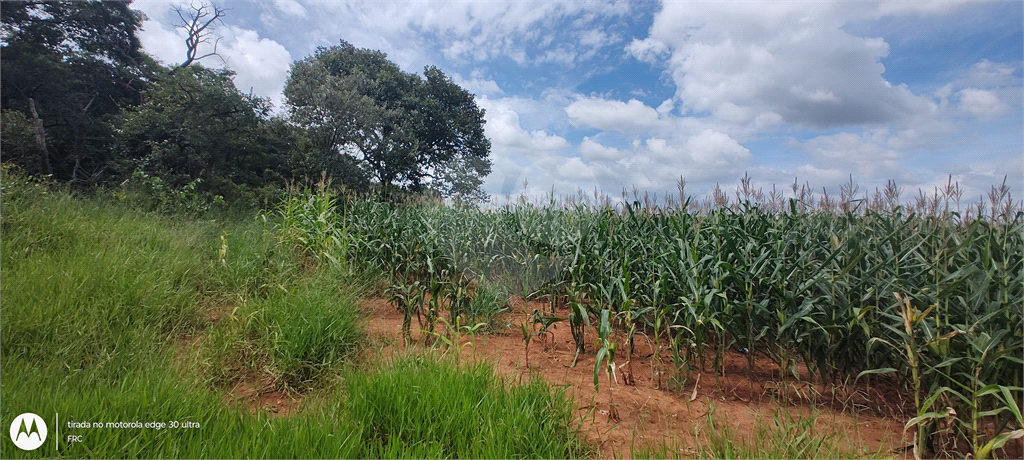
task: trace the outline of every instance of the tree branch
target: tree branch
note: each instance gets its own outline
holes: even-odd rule
[[[220,36],[213,41],[213,51],[197,57],[199,45],[211,42],[211,26],[216,22],[222,22],[221,18],[225,15],[227,10],[219,7],[214,4],[203,1],[198,3],[191,2],[187,11],[181,7],[174,8],[182,24],[175,26],[186,30],[188,34],[186,41],[186,59],[177,68],[184,68],[196,61],[212,56],[220,56],[217,52]]]

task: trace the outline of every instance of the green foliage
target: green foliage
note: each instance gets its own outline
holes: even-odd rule
[[[228,71],[216,71],[196,65],[166,69],[143,52],[137,35],[143,17],[126,2],[92,1],[60,2],[25,1],[2,3],[3,35],[0,65],[4,160],[18,164],[28,174],[48,176],[84,188],[122,184],[136,173],[159,179],[174,192],[192,184],[195,193],[253,207],[274,205],[289,179],[308,180],[326,172],[355,191],[376,190],[394,198],[405,193],[429,193],[462,201],[485,201],[481,179],[490,172],[489,142],[483,135],[483,114],[471,96],[435,67],[426,67],[423,77],[402,72],[381,53],[357,49],[346,43],[296,63],[286,89],[293,119],[271,118],[269,101],[238,91]]]
[[[166,215],[182,214],[191,217],[199,217],[208,213],[214,204],[224,205],[223,197],[219,195],[211,196],[197,192],[197,186],[202,183],[202,179],[196,179],[176,189],[172,188],[159,177],[152,177],[143,172],[137,171],[122,186],[122,192],[115,193],[115,197],[130,204],[134,209]]]
[[[313,386],[326,370],[336,370],[362,341],[363,335],[359,322],[357,299],[351,292],[339,289],[336,278],[318,274],[310,280],[284,291],[274,292],[266,298],[258,299],[238,313],[250,324],[244,325],[250,337],[265,349],[270,350],[274,372],[287,387],[303,389]]]
[[[23,112],[4,108],[0,117],[0,132],[2,136],[0,140],[0,147],[3,151],[4,161],[8,164],[16,164],[23,168],[29,166],[40,173],[44,171],[41,158],[41,151],[35,140],[31,121]]]
[[[486,198],[481,190],[482,178],[490,172],[489,142],[483,135],[483,111],[477,108],[473,97],[435,67],[427,67],[424,72],[425,79],[402,71],[381,52],[356,48],[343,40],[339,46],[318,49],[315,54],[294,64],[284,92],[287,99],[292,120],[308,130],[312,152],[303,155],[306,161],[325,167],[328,174],[355,189],[365,189],[370,182],[376,183],[386,194],[394,187],[419,192],[429,189],[446,196],[469,200]]]
[[[130,8],[128,2],[3,2],[0,8],[2,12],[4,43],[0,56],[0,104],[6,110],[16,110],[30,120],[38,116],[45,135],[46,149],[32,154],[22,151],[4,159],[16,161],[29,174],[52,174],[54,179],[79,185],[89,185],[107,182],[113,178],[108,166],[113,159],[111,149],[121,109],[141,103],[142,92],[159,66],[142,52],[137,32],[141,25],[141,15]]]
[[[82,373],[103,382],[118,382],[156,351],[169,332],[183,333],[196,325],[198,299],[210,268],[202,256],[211,229],[203,224],[154,222],[139,214],[118,212],[111,205],[81,202],[63,193],[51,193],[43,185],[21,184],[5,174],[2,258],[4,293],[2,316],[2,348],[5,359],[47,366],[61,366],[69,372]]]
[[[96,55],[120,63],[130,62],[139,58],[141,45],[136,33],[140,27],[142,18],[137,11],[130,9],[130,2],[78,2],[62,1],[55,2],[27,1],[4,5],[0,10],[4,26],[5,41],[30,43],[36,46],[49,48],[60,54],[68,55],[81,52]]]
[[[597,349],[595,357],[594,378],[594,383],[595,391],[599,386],[599,372],[603,368],[606,372],[609,382],[617,381],[616,375],[615,356],[617,346],[617,342],[612,337],[613,332],[610,320],[610,310],[606,308],[601,310],[600,321],[598,324],[598,334],[599,338],[595,345]]]
[[[481,363],[462,368],[448,362],[419,357],[399,359],[388,367],[372,373],[354,375],[347,380],[349,423],[355,436],[350,442],[361,449],[355,456],[363,458],[573,458],[586,453],[574,428],[572,403],[565,398],[564,389],[553,390],[539,378],[525,384],[509,385],[495,377],[491,368]]]
[[[119,169],[126,175],[138,172],[160,179],[172,188],[182,187],[200,178],[199,192],[223,196],[230,201],[252,189],[268,185],[284,186],[285,175],[289,175],[287,157],[294,134],[280,121],[265,121],[269,108],[267,101],[238,92],[228,71],[216,71],[193,65],[164,75],[145,91],[145,102],[125,112],[118,137]]]
[[[940,438],[961,440],[978,454],[1024,429],[1015,416],[1023,394],[1019,354],[1024,342],[1021,308],[1024,298],[1024,211],[1004,187],[994,187],[988,200],[954,212],[955,186],[944,194],[946,202],[929,201],[907,208],[898,205],[898,191],[894,185],[855,211],[848,191],[842,204],[823,198],[817,205],[806,190],[794,200],[746,201],[732,206],[721,191],[715,202],[654,207],[637,200],[615,207],[606,204],[560,203],[538,206],[524,201],[493,211],[460,206],[403,205],[349,198],[339,204],[342,224],[348,230],[349,256],[388,272],[427,282],[431,273],[462,273],[476,282],[506,286],[506,290],[528,298],[569,296],[571,328],[580,350],[585,324],[602,336],[601,311],[607,311],[609,325],[626,333],[620,347],[629,345],[630,334],[644,333],[672,353],[669,386],[681,391],[692,371],[721,373],[727,350],[745,350],[749,367],[756,355],[766,356],[797,377],[796,364],[803,362],[817,381],[855,380],[866,383],[886,371],[916,400],[919,415],[956,413],[954,428],[940,430],[939,416],[919,420],[921,449],[940,452],[947,448]],[[595,350],[605,362],[616,339],[610,328]],[[926,315],[905,328],[906,310]],[[525,341],[533,334],[527,321],[521,327]]]
[[[339,226],[339,220],[335,208],[335,197],[328,184],[320,182],[315,193],[308,190],[303,194],[296,193],[281,202],[278,206],[277,215],[280,221],[276,229],[277,238],[284,246],[294,248],[300,255],[313,258],[321,262],[330,262],[336,265],[344,260],[343,250],[347,247],[343,242],[346,235],[344,229]]]
[[[189,422],[199,424],[191,429],[92,428],[87,431],[62,428],[61,434],[83,434],[84,443],[59,441],[60,451],[50,441],[35,451],[18,450],[7,435],[0,438],[0,452],[9,458],[68,457],[366,458],[387,457],[567,458],[585,454],[575,426],[571,400],[540,382],[507,386],[487,367],[460,368],[452,364],[413,359],[370,372],[339,367],[363,339],[355,301],[359,292],[343,269],[330,263],[310,273],[292,248],[281,245],[270,228],[252,220],[197,221],[180,214],[167,217],[125,208],[123,202],[103,196],[86,199],[73,197],[56,185],[16,175],[6,163],[0,170],[3,218],[0,222],[0,268],[3,274],[3,307],[0,311],[0,375],[5,424],[17,413],[60,414],[60,422]],[[284,418],[225,403],[224,385],[239,377],[242,365],[246,372],[269,373],[278,388],[317,389],[308,397],[315,401]],[[193,361],[190,350],[178,349],[204,326],[202,350]],[[210,308],[220,314],[216,326],[203,319]],[[330,375],[346,375],[344,386],[332,387]],[[454,328],[473,333],[480,325],[462,326],[456,320]]]

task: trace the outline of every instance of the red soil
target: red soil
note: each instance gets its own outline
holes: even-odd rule
[[[808,382],[806,369],[801,369],[801,379],[783,379],[777,364],[758,355],[751,373],[754,379],[747,379],[747,357],[733,350],[726,354],[723,374],[716,379],[709,362],[707,372],[693,372],[687,386],[677,393],[664,389],[667,375],[659,386],[652,364],[653,350],[647,340],[637,333],[632,370],[633,384],[626,384],[623,379],[628,369],[622,337],[618,338],[616,382],[610,382],[605,372],[601,371],[599,391],[595,391],[593,380],[595,335],[591,329],[586,332],[587,352],[581,354],[575,367],[569,367],[576,352],[567,321],[553,325],[549,333],[534,337],[530,345],[528,370],[519,324],[525,321],[522,301],[514,301],[512,310],[499,317],[497,333],[461,336],[460,361],[484,360],[490,362],[498,373],[513,381],[541,378],[556,386],[566,386],[568,394],[574,398],[586,440],[598,449],[597,458],[631,457],[631,446],[654,445],[665,442],[680,449],[679,455],[688,456],[696,453],[695,430],[707,431],[706,416],[711,413],[716,426],[729,426],[737,436],[748,438],[780,408],[796,416],[805,416],[813,411],[818,415],[816,429],[821,433],[836,433],[839,440],[856,451],[881,452],[888,455],[907,456],[900,448],[911,443],[903,434],[908,404],[896,389],[879,382],[856,388]],[[382,299],[369,299],[362,304],[367,316],[366,329],[378,344],[362,359],[373,363],[407,349],[401,334],[402,313]],[[440,343],[430,346],[430,334],[418,331],[418,325],[414,319],[411,347],[445,352]],[[531,303],[525,311],[550,309],[549,303]],[[672,365],[668,352],[661,351],[665,369]],[[556,310],[559,317],[566,317],[568,312]],[[444,327],[440,322],[436,329],[441,332]]]

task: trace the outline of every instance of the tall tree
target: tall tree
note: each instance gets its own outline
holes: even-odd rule
[[[467,198],[484,198],[479,179],[490,172],[489,142],[483,135],[484,111],[476,106],[473,96],[457,85],[435,67],[425,68],[425,78],[402,71],[381,52],[356,48],[343,40],[339,46],[318,49],[315,54],[294,64],[284,92],[292,121],[307,129],[317,157],[328,158],[322,164],[335,164],[333,157],[341,156],[347,159],[343,164],[355,164],[366,173],[363,177],[351,177],[344,171],[328,170],[353,186],[366,177],[386,191],[395,187],[418,192],[428,188],[448,196]]]
[[[231,72],[214,70],[193,64],[166,76],[145,91],[145,102],[125,112],[118,138],[118,152],[121,159],[120,170],[124,173],[142,172],[160,178],[173,187],[179,187],[198,179],[203,179],[199,190],[231,197],[239,193],[238,187],[256,188],[268,185],[282,186],[288,171],[287,161],[295,136],[281,120],[267,120],[269,101],[239,91],[234,85]]]
[[[2,49],[0,53],[0,102],[5,110],[18,111],[32,123],[38,149],[31,155],[13,155],[30,172],[53,174],[55,179],[79,183],[95,183],[109,176],[110,148],[119,112],[140,102],[143,90],[158,66],[142,52],[137,32],[141,24],[141,14],[129,8],[129,2],[61,2],[27,1],[23,2],[0,2],[0,17],[2,21]]]

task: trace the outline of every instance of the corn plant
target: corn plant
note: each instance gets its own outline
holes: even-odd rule
[[[664,368],[661,355],[661,340],[663,332],[663,326],[667,324],[666,317],[670,308],[661,305],[661,295],[663,283],[663,277],[658,277],[652,284],[652,291],[650,297],[646,300],[653,313],[653,318],[649,324],[653,337],[653,350],[651,363],[652,379],[656,388],[662,388],[662,383],[661,378],[664,373]]]
[[[948,380],[957,388],[943,386],[933,389],[930,396],[922,405],[923,413],[910,420],[907,425],[914,426],[940,418],[942,413],[930,410],[937,400],[951,395],[959,400],[960,406],[967,409],[967,413],[955,419],[960,428],[967,434],[973,455],[977,458],[989,458],[993,450],[1003,447],[1008,441],[1024,437],[1024,429],[1007,429],[1008,424],[1015,423],[1019,427],[1024,425],[1019,406],[1019,395],[1024,389],[1018,386],[987,383],[993,376],[991,371],[998,368],[996,361],[1007,360],[1017,365],[1024,364],[1013,352],[1018,352],[1023,345],[1007,348],[1001,346],[1003,337],[1009,331],[1003,330],[991,335],[985,332],[976,332],[975,328],[965,328],[943,336],[929,344],[930,351],[947,357],[934,371],[944,373],[938,367],[951,368],[958,361],[966,361],[967,367]],[[967,344],[966,359],[957,357],[949,358],[950,347],[955,345],[953,338],[962,335]],[[993,421],[994,429],[986,435],[981,425],[987,419]]]
[[[551,334],[553,344],[553,333],[549,332],[550,327],[557,323],[562,322],[567,320],[567,318],[545,315],[539,310],[534,310],[531,316],[531,323],[533,328],[537,331],[536,335],[540,335]],[[536,329],[539,325],[539,330]]]
[[[278,237],[282,244],[293,247],[302,254],[323,261],[338,262],[337,251],[345,246],[342,241],[342,229],[335,211],[335,195],[330,191],[329,184],[321,181],[316,192],[293,196],[278,205],[278,214],[281,221],[278,232]]]
[[[527,313],[528,299],[547,298],[550,318],[563,298],[577,351],[574,363],[587,351],[585,333],[593,325],[598,335],[596,375],[607,366],[617,333],[630,346],[638,333],[653,339],[655,350],[669,349],[675,373],[669,385],[682,389],[692,371],[707,372],[709,360],[718,383],[728,350],[746,350],[748,373],[756,354],[769,357],[791,374],[801,361],[820,384],[862,377],[856,383],[872,384],[873,379],[893,379],[917,398],[916,415],[942,414],[916,423],[921,448],[944,433],[972,446],[973,455],[998,455],[996,446],[1022,426],[1002,389],[1019,401],[1024,379],[1014,353],[1024,341],[1024,203],[1012,200],[1005,182],[975,204],[963,204],[959,187],[951,179],[945,188],[909,201],[892,181],[883,189],[861,195],[852,181],[836,195],[812,192],[809,185],[792,184],[792,198],[753,189],[745,176],[734,198],[719,187],[703,202],[683,195],[659,207],[647,196],[624,196],[619,205],[604,197],[574,197],[563,202],[532,203],[523,198],[494,210],[468,207],[394,203],[344,196],[334,200],[335,236],[342,251],[331,252],[404,280],[418,280],[433,301],[413,313],[436,316],[447,310],[449,324],[463,316],[472,283],[487,283],[520,296],[524,303],[522,329],[526,351],[537,327]],[[602,328],[601,317],[607,311],[609,324]],[[314,232],[301,238],[326,238]],[[625,361],[632,363],[631,345]],[[322,215],[314,205],[311,216]]]
[[[922,355],[926,347],[943,340],[948,340],[960,332],[955,331],[945,336],[939,337],[935,336],[934,332],[924,320],[935,310],[936,304],[931,305],[923,311],[919,311],[912,303],[909,297],[905,298],[895,291],[893,294],[899,305],[898,315],[902,321],[902,329],[895,328],[887,325],[895,334],[899,338],[899,342],[895,343],[877,337],[872,339],[884,344],[897,351],[905,361],[911,373],[911,378],[914,404],[917,412],[916,416],[907,423],[906,428],[916,427],[915,446],[916,451],[921,451],[926,438],[926,426],[920,422],[940,418],[937,413],[929,411],[938,394],[921,401],[923,381]]]
[[[601,310],[598,332],[599,338],[596,344],[597,350],[595,358],[594,379],[595,392],[599,386],[599,373],[603,367],[609,379],[609,419],[618,420],[618,416],[613,399],[611,387],[612,382],[617,384],[615,357],[617,343],[612,337],[613,333],[612,326],[610,319],[610,310],[607,308]]]
[[[402,282],[402,280],[397,280],[389,286],[388,291],[390,298],[390,302],[403,313],[402,330],[402,334],[408,347],[411,340],[411,327],[412,317],[415,313],[417,316],[422,309],[425,295],[423,287],[418,279],[410,282]]]
[[[570,293],[568,320],[570,324],[570,331],[575,344],[576,352],[572,364],[569,366],[574,368],[577,363],[580,353],[585,352],[585,330],[590,327],[589,312],[585,303],[584,304],[585,293],[574,284],[570,289]]]

